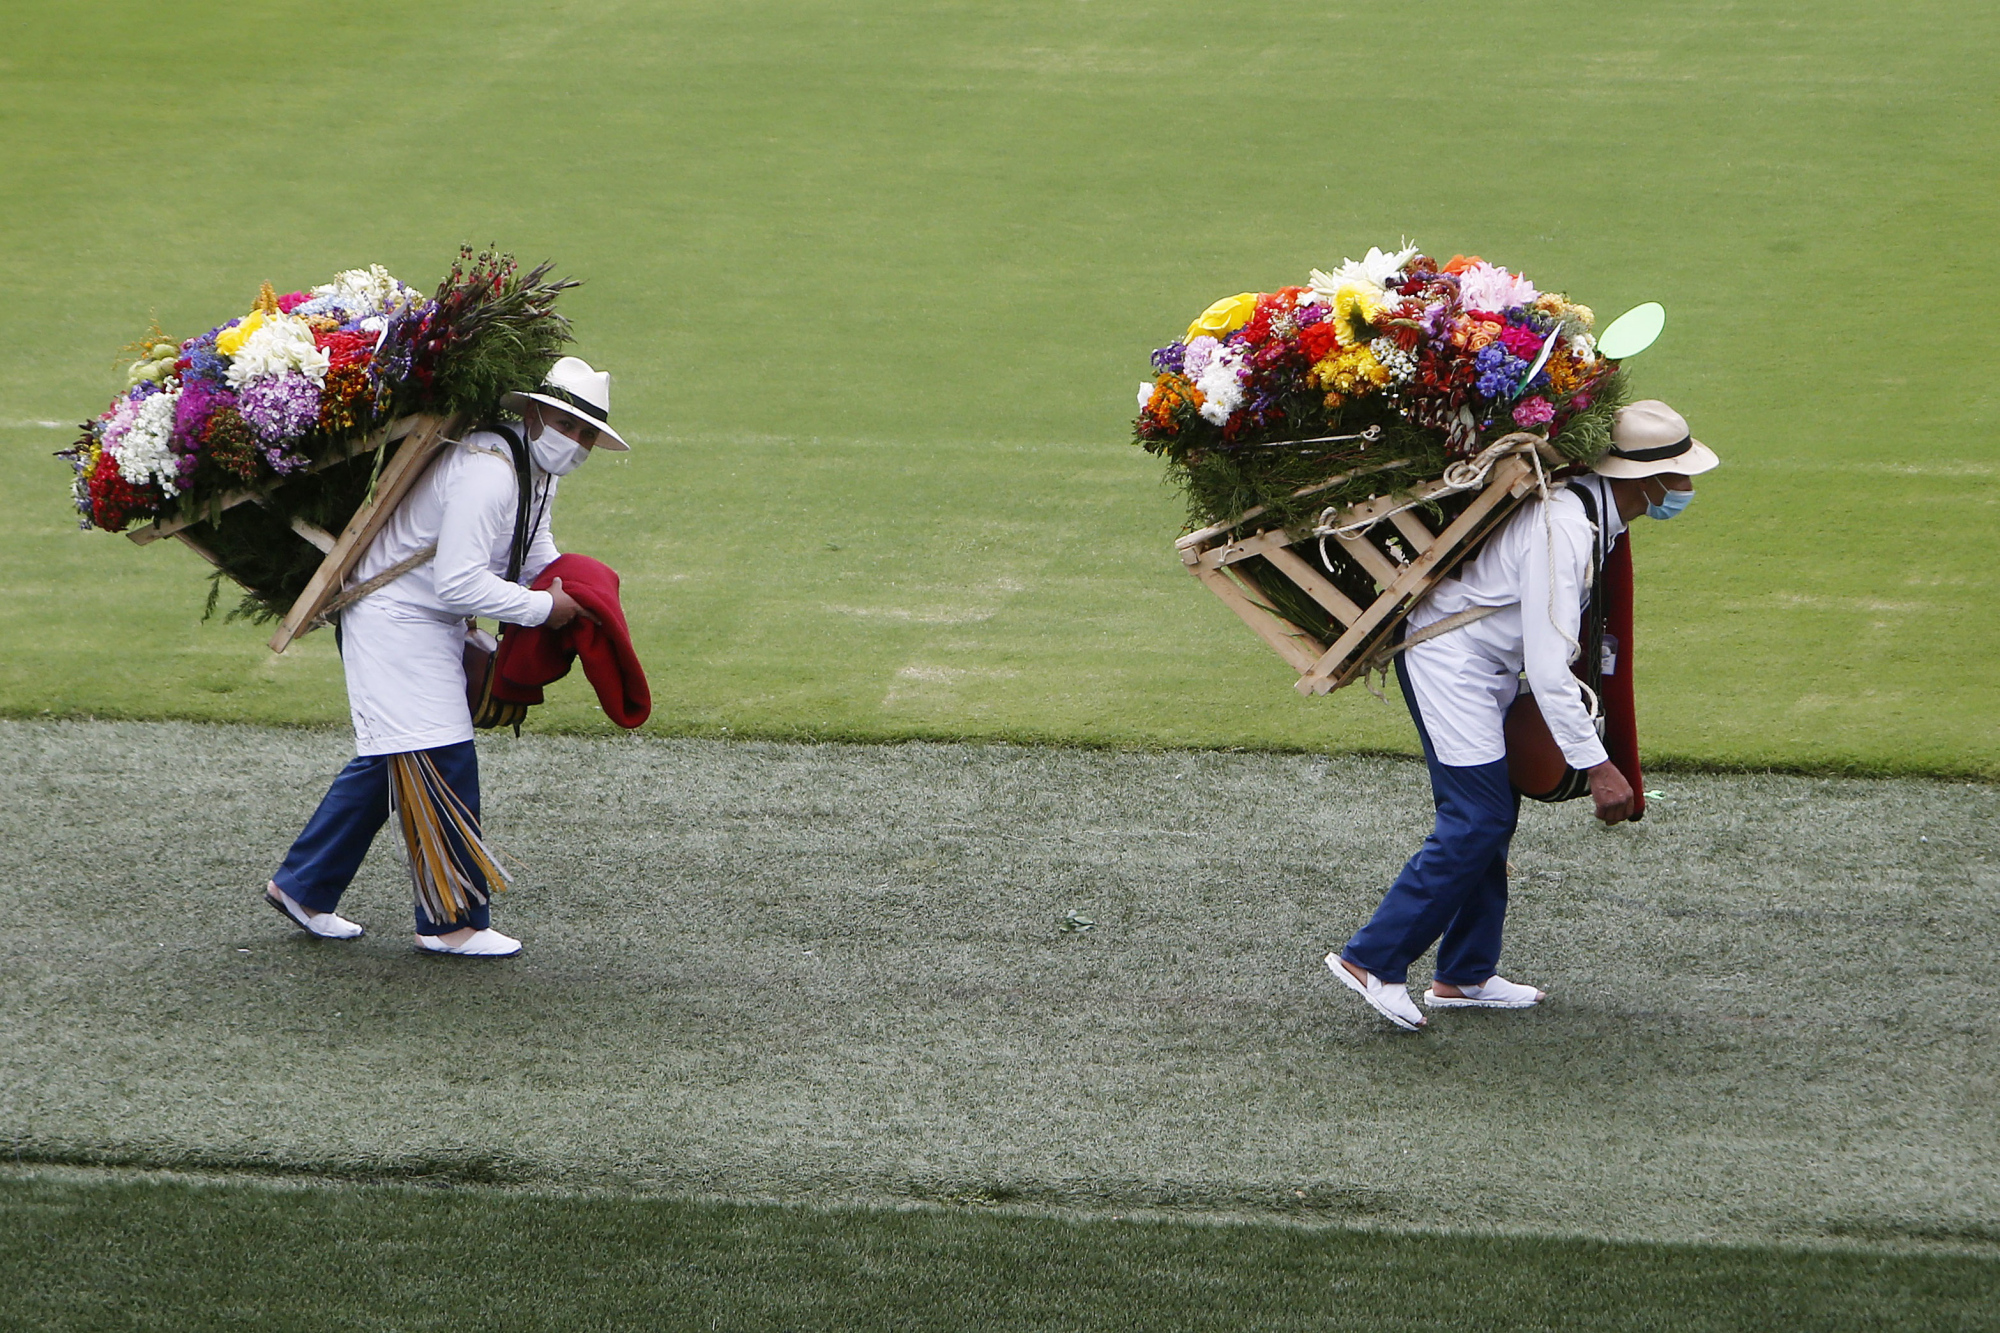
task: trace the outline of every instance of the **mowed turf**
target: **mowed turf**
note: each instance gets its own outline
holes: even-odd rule
[[[371,933],[348,945],[307,939],[257,901],[260,886],[347,751],[342,735],[182,725],[3,722],[0,786],[0,1154],[27,1161],[578,1187],[822,1203],[923,1201],[1641,1240],[1993,1246],[2000,1241],[2000,1141],[1992,1110],[2000,1053],[1994,1010],[1997,791],[1980,785],[1746,777],[1676,777],[1644,823],[1607,832],[1575,806],[1529,809],[1516,848],[1505,972],[1551,991],[1535,1012],[1444,1014],[1422,1035],[1394,1031],[1326,975],[1321,956],[1353,931],[1429,824],[1424,771],[1410,761],[937,745],[873,746],[507,738],[483,744],[489,831],[524,867],[495,920],[528,943],[520,959],[487,965],[412,953],[407,883],[385,839],[342,907]]]
[[[1194,1226],[1130,1220],[1054,1220],[961,1212],[831,1210],[601,1197],[554,1198],[477,1189],[303,1188],[119,1179],[98,1173],[15,1173],[0,1176],[0,1326],[54,1330],[125,1327],[339,1329],[964,1329],[1463,1330],[1468,1328],[1716,1331],[1797,1327],[1819,1330],[1976,1330],[2000,1327],[1992,1298],[2000,1267],[1992,1257],[1625,1244],[1451,1235],[1392,1236],[1268,1226]]]
[[[1513,0],[1470,8],[1256,4],[535,3],[286,3],[13,5],[0,80],[0,711],[286,721],[340,719],[338,667],[323,635],[274,660],[252,627],[197,623],[206,585],[194,556],[69,528],[56,424],[99,411],[148,320],[187,336],[239,311],[265,278],[284,289],[377,259],[411,282],[432,283],[460,240],[496,240],[589,280],[571,303],[585,355],[613,369],[629,460],[595,459],[565,492],[559,537],[618,566],[659,701],[656,731],[792,736],[972,736],[1304,748],[1411,747],[1407,724],[1362,696],[1300,701],[1284,668],[1179,568],[1167,547],[1181,517],[1152,460],[1122,442],[1146,355],[1217,295],[1276,286],[1400,236],[1509,263],[1611,315],[1644,299],[1668,305],[1667,335],[1632,366],[1639,391],[1671,399],[1726,460],[1685,519],[1640,532],[1639,684],[1649,753],[1710,763],[2000,774],[1991,440],[1995,194],[1990,186],[2000,14],[1984,3],[1614,3],[1580,11]],[[542,725],[602,727],[583,693],[564,691]]]

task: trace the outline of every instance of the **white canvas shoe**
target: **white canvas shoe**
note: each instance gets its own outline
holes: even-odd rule
[[[491,929],[484,929],[477,932],[459,945],[446,944],[440,936],[416,935],[418,949],[432,952],[472,957],[510,957],[522,951],[521,941]]]
[[[1546,993],[1531,986],[1511,982],[1497,975],[1478,986],[1459,986],[1462,996],[1439,996],[1433,987],[1424,991],[1424,1003],[1431,1008],[1465,1008],[1520,1009],[1534,1006],[1546,997]]]
[[[1357,979],[1342,963],[1336,950],[1326,955],[1326,964],[1329,970],[1350,989],[1356,992],[1372,1007],[1402,1029],[1414,1031],[1426,1025],[1427,1021],[1410,998],[1406,986],[1386,984],[1371,973],[1364,973],[1365,981]]]
[[[303,930],[319,938],[342,940],[357,938],[364,934],[364,927],[331,912],[313,913],[298,903],[272,882],[267,885],[265,901]]]

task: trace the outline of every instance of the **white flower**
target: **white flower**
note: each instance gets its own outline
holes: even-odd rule
[[[1570,339],[1568,345],[1573,356],[1580,362],[1587,365],[1596,362],[1595,340],[1591,334],[1578,334]]]
[[[1540,294],[1532,282],[1525,277],[1511,274],[1508,270],[1482,262],[1468,269],[1460,276],[1460,305],[1467,311],[1497,313],[1533,302]]]
[[[1218,346],[1201,370],[1194,383],[1205,399],[1199,411],[1203,418],[1218,426],[1224,425],[1243,400],[1242,372],[1246,363],[1239,349],[1227,346]]]
[[[332,303],[353,316],[386,312],[415,298],[415,292],[390,275],[381,265],[375,264],[366,269],[347,270],[336,274],[333,282],[312,288],[314,298],[330,298]]]
[[[1187,343],[1183,359],[1182,374],[1190,380],[1197,380],[1213,355],[1221,346],[1218,340],[1206,335],[1199,335]]]
[[[1367,349],[1397,382],[1406,382],[1416,377],[1419,360],[1415,354],[1402,348],[1390,338],[1382,337],[1370,342]]]
[[[231,359],[227,380],[233,388],[241,388],[254,381],[298,370],[316,383],[323,382],[329,367],[328,354],[316,346],[311,328],[304,319],[295,316],[271,315],[248,338]]]
[[[1345,259],[1340,267],[1330,274],[1314,268],[1310,275],[1310,288],[1323,303],[1331,305],[1338,291],[1344,286],[1355,286],[1378,301],[1386,298],[1388,286],[1401,275],[1404,268],[1420,251],[1416,245],[1388,254],[1373,246],[1361,261]]]
[[[1154,381],[1145,381],[1140,384],[1138,389],[1137,400],[1139,410],[1144,411],[1149,405],[1156,391],[1157,386]]]
[[[130,427],[115,446],[108,446],[116,459],[120,474],[129,484],[142,485],[156,482],[169,498],[178,494],[178,462],[169,448],[179,390],[152,394],[139,404]]]

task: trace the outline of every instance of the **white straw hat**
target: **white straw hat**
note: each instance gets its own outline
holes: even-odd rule
[[[1717,467],[1720,459],[1707,447],[1693,439],[1685,419],[1661,400],[1641,400],[1619,410],[1613,423],[1611,447],[1592,468],[1598,474],[1617,479],[1636,479],[1663,474],[1695,475]]]
[[[614,451],[629,451],[629,446],[608,423],[610,377],[608,373],[595,370],[581,358],[566,355],[557,361],[537,391],[508,393],[502,397],[502,405],[517,412],[524,401],[532,400],[558,408],[588,421],[599,429],[603,437],[596,447]]]

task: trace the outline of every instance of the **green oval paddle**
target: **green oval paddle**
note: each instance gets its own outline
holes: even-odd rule
[[[1597,351],[1600,356],[1613,360],[1622,360],[1643,351],[1655,341],[1664,327],[1666,312],[1659,302],[1647,302],[1633,308],[1614,320],[1597,340]]]

